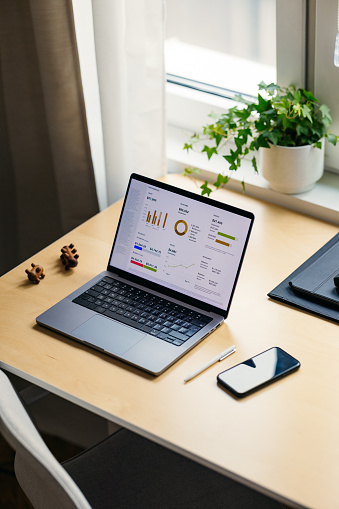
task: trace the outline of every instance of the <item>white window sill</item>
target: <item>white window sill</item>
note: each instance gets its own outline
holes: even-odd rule
[[[262,81],[269,83],[276,81],[276,69],[275,65],[269,65],[208,49],[201,46],[197,46],[183,42],[175,37],[165,40],[165,50],[166,72],[172,75],[190,79],[197,82],[205,83],[207,78],[210,85],[217,87],[225,88],[226,83],[228,91],[235,91],[238,93],[256,96],[258,89],[258,84]]]
[[[244,161],[241,168],[235,172],[227,185],[229,189],[239,192],[243,192],[241,183],[244,179],[246,194],[320,219],[339,225],[339,175],[328,172],[318,181],[313,189],[304,193],[292,195],[286,195],[270,190],[264,178],[254,172],[250,161]],[[213,157],[208,161],[206,154],[191,151],[187,154],[183,149],[184,144],[188,139],[188,134],[182,128],[167,126],[167,149],[168,173],[180,173],[188,166],[199,168],[201,172],[200,179],[214,181],[215,174],[222,173],[226,168],[224,160]]]

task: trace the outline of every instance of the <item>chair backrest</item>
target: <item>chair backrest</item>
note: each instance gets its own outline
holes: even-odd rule
[[[91,509],[91,507],[83,494],[73,480],[49,450],[43,440],[28,414],[19,397],[6,374],[0,369],[0,432],[15,451],[15,471],[18,482],[35,508],[64,509]]]

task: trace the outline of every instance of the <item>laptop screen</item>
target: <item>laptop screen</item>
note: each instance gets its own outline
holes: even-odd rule
[[[111,255],[110,266],[124,271],[133,276],[137,276],[220,309],[227,310],[232,296],[253,221],[253,214],[161,183],[132,174]]]

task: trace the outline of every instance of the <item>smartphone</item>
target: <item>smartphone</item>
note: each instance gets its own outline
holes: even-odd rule
[[[300,367],[300,362],[279,347],[273,347],[217,375],[218,382],[235,396],[241,398],[295,371]]]

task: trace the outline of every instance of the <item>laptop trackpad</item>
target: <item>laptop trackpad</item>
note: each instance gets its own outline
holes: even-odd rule
[[[116,355],[121,355],[136,344],[147,335],[145,333],[101,316],[94,316],[72,331],[71,333],[77,338],[99,348]]]

